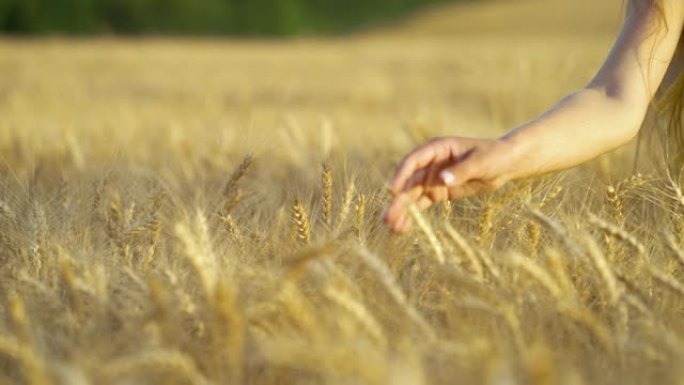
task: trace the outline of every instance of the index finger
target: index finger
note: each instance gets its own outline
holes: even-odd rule
[[[426,145],[415,150],[405,157],[400,164],[395,174],[395,176],[391,184],[391,189],[393,193],[397,194],[402,191],[408,179],[416,170],[421,169],[429,165],[435,157],[435,151],[433,147],[434,146]]]

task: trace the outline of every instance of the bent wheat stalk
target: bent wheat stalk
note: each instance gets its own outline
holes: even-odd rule
[[[438,263],[444,264],[445,262],[444,250],[432,228],[424,216],[420,211],[415,204],[409,204],[408,209],[411,216],[428,240],[433,251],[434,251],[434,255]]]
[[[371,269],[393,299],[404,311],[407,315],[421,330],[431,341],[436,341],[437,336],[434,330],[424,318],[408,301],[404,293],[396,281],[394,276],[386,265],[378,257],[363,246],[356,246],[353,250],[361,259],[367,267]]]

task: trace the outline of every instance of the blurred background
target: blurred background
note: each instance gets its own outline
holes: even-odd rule
[[[133,34],[153,33],[158,34],[226,35],[250,36],[255,35],[283,35],[345,32],[359,27],[387,21],[399,17],[419,8],[448,1],[443,0],[199,0],[3,0],[0,4],[0,24],[5,32],[18,34],[37,33],[63,33],[86,34],[102,33]]]
[[[35,166],[84,169],[88,165],[129,165],[181,171],[192,180],[205,165],[227,170],[247,151],[304,168],[336,153],[369,165],[383,178],[401,153],[430,137],[440,135],[494,136],[546,109],[559,98],[588,81],[605,56],[622,21],[622,1],[564,0],[49,0],[0,0],[0,111],[0,149],[5,155],[4,164],[16,173],[31,173]],[[317,179],[318,168],[312,168],[310,178]]]
[[[477,18],[471,18],[462,26],[461,21],[453,27],[458,31],[468,30],[474,23],[492,26],[509,18],[521,20],[516,28],[528,29],[532,27],[579,32],[593,32],[613,27],[606,19],[606,10],[614,11],[620,1],[527,1],[505,0],[501,1],[473,0],[0,0],[0,31],[11,34],[118,34],[129,35],[152,34],[178,35],[281,36],[344,33],[381,24],[385,25],[421,10],[430,9],[445,9],[445,5],[468,3],[475,6],[490,3]],[[505,7],[528,8],[521,12]],[[507,29],[511,23],[504,23],[497,28]],[[491,7],[492,2],[505,9]],[[529,3],[536,3],[536,7],[529,8]]]

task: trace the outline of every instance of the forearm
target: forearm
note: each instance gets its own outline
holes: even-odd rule
[[[646,112],[646,105],[632,104],[611,96],[600,90],[589,88],[585,88],[566,97],[548,111],[539,117],[515,128],[505,134],[500,138],[512,152],[510,168],[505,171],[507,175],[506,179],[514,179],[541,174],[572,167],[625,144],[636,135]]]

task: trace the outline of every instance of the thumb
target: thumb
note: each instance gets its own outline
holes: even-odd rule
[[[440,178],[445,185],[451,187],[458,186],[463,184],[473,177],[475,171],[475,167],[471,159],[466,159],[458,162],[442,170],[439,174]]]

